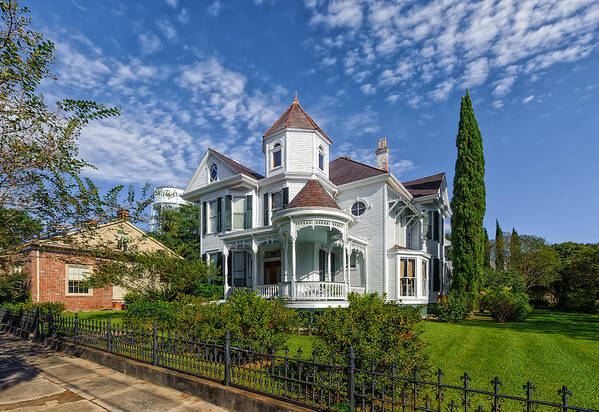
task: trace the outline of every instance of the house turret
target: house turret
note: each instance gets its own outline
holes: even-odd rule
[[[296,95],[291,105],[264,135],[263,140],[263,152],[265,156],[265,164],[266,178],[281,173],[295,173],[308,174],[316,176],[323,175],[328,178],[329,174],[329,151],[332,141],[326,134],[306,112],[301,106]]]

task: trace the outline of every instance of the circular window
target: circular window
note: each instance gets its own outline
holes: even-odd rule
[[[362,201],[357,201],[352,205],[351,212],[354,216],[359,216],[363,214],[365,212],[366,208],[366,204]]]

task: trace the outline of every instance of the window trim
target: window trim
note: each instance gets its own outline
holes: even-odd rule
[[[207,215],[207,227],[206,234],[212,234],[217,233],[218,223],[218,198],[216,198],[206,202],[208,208]],[[213,210],[214,210],[215,223],[213,228],[212,221],[212,216],[211,214]],[[215,204],[213,209],[212,204]]]
[[[319,146],[318,154],[317,165],[318,169],[324,172],[324,167],[326,158],[324,149],[322,145]],[[322,167],[321,164],[321,160],[322,162]]]
[[[399,280],[400,284],[399,286],[400,298],[418,298],[417,290],[418,286],[417,281],[418,281],[417,270],[417,258],[400,258],[400,267]],[[405,278],[406,282],[406,289],[409,290],[410,283],[412,287],[412,294],[403,294],[403,281]],[[409,263],[411,260],[413,263],[413,269],[412,276],[408,276],[409,270]],[[405,262],[405,269],[404,266],[404,261]]]
[[[364,215],[369,208],[369,205],[365,200],[361,199],[356,199],[352,204],[349,209],[350,209],[350,213],[356,218],[359,218]],[[364,208],[363,212],[357,215],[353,213],[353,209],[356,204],[360,203],[364,204]]]
[[[208,177],[209,183],[212,183],[218,181],[218,167],[216,163],[214,162],[209,166],[208,171]],[[214,169],[215,175],[213,179],[212,174],[212,172],[214,167]]]
[[[246,220],[247,200],[247,196],[243,195],[233,195],[231,201],[231,230],[233,231],[240,230],[244,230],[246,225],[245,218]],[[243,216],[243,223],[241,228],[235,228],[235,203],[240,200],[244,201],[243,202],[243,208],[242,212],[240,212]]]
[[[273,144],[273,145],[270,151],[270,164],[271,170],[274,170],[282,167],[283,163],[283,147],[282,142],[278,141]],[[280,154],[279,163],[278,165],[275,165],[275,153],[276,153]]]
[[[73,264],[65,264],[65,296],[79,297],[84,296],[93,296],[94,288],[88,288],[88,293],[69,293],[69,282],[71,281],[69,278],[69,267],[82,267],[87,269],[91,272],[93,269],[93,265]],[[77,280],[71,280],[74,282],[82,282]]]

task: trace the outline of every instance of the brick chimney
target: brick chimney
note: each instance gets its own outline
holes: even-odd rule
[[[387,146],[386,141],[386,137],[378,140],[378,146],[375,152],[376,154],[377,168],[387,172],[389,171],[389,153],[390,149]]]
[[[117,212],[117,218],[120,220],[129,220],[130,216],[130,214],[129,210],[124,208],[120,208]]]

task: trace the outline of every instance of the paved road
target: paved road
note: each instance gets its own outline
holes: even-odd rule
[[[10,410],[19,411],[137,411],[206,411],[210,412],[225,411],[224,409],[177,391],[159,386],[136,379],[86,360],[72,357],[46,349],[39,345],[0,332],[0,411]]]

